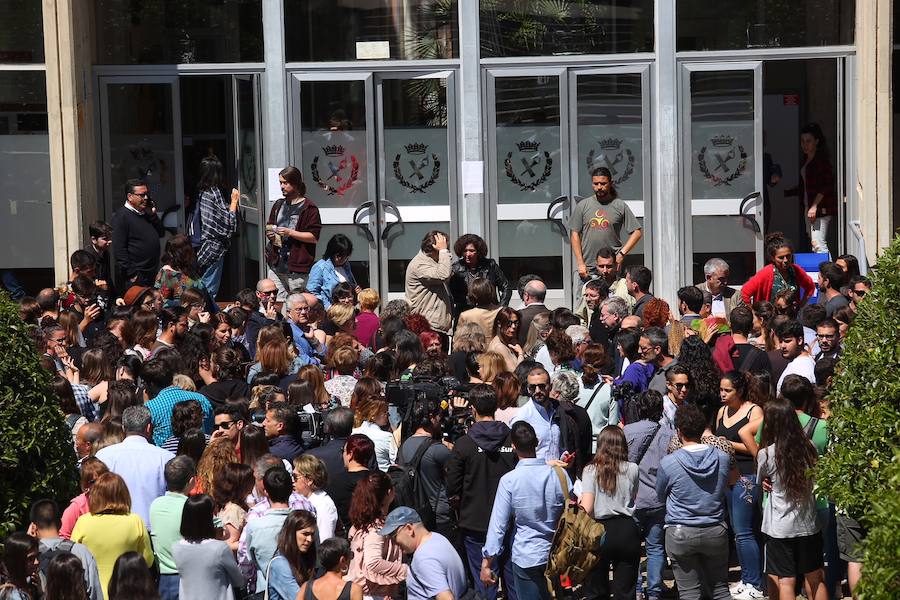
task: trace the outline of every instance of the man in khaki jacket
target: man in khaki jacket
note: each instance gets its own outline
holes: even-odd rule
[[[451,273],[451,257],[448,247],[448,239],[445,233],[438,231],[429,231],[422,240],[420,252],[408,263],[405,278],[405,294],[413,312],[420,313],[426,318],[433,329],[439,332],[448,333],[451,325],[452,307],[452,299],[447,286]]]

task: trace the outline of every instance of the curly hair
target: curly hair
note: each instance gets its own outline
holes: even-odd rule
[[[464,234],[457,239],[453,246],[454,252],[458,258],[462,258],[466,248],[471,243],[475,249],[479,261],[486,257],[488,254],[488,247],[484,239],[477,235],[473,234]]]
[[[664,328],[669,321],[671,312],[669,305],[665,300],[658,298],[651,298],[645,305],[642,318],[644,328],[651,327],[657,327]]]
[[[383,504],[388,495],[393,488],[393,483],[387,475],[379,471],[374,471],[358,483],[353,493],[349,509],[349,516],[351,524],[358,530],[365,529],[382,520],[385,516],[383,508]]]
[[[197,466],[197,489],[203,493],[210,493],[214,488],[214,481],[227,464],[238,462],[237,455],[233,445],[228,440],[218,439],[210,442],[202,454]]]
[[[431,326],[426,317],[425,317],[419,313],[411,313],[404,317],[404,322],[408,330],[418,336],[423,332],[432,330]]]
[[[686,401],[701,407],[709,422],[713,422],[720,404],[719,387],[721,376],[721,371],[712,359],[711,351],[699,336],[689,336],[683,341],[677,363],[688,370],[691,383]]]
[[[554,329],[546,338],[545,343],[550,354],[556,365],[563,365],[575,359],[575,353],[571,338],[563,332]]]

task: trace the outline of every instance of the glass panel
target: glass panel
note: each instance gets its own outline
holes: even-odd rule
[[[35,1],[7,0],[0,0],[0,23],[5,24],[0,29],[0,63],[44,63],[44,54],[42,20],[42,3]]]
[[[856,0],[763,0],[711,3],[705,0],[678,0],[677,5],[677,47],[678,51],[736,49],[741,48],[821,46],[854,43],[855,13]]]
[[[557,76],[499,78],[495,80],[496,100],[496,125],[498,192],[498,202],[502,204],[531,203],[548,203],[561,195],[560,114],[559,80]]]
[[[124,2],[120,0],[98,0],[96,6],[96,22],[104,25],[96,28],[97,52],[96,63],[101,64],[170,64],[236,62],[262,62],[263,56],[262,16],[261,0],[158,0],[154,2]]]
[[[52,220],[51,209],[49,144],[45,72],[0,72],[0,268],[45,268],[53,266]]]
[[[306,0],[284,2],[286,59],[290,62],[337,61],[364,59],[444,59],[458,57],[458,12],[456,0],[406,0],[399,2],[388,0]]]
[[[643,52],[651,52],[654,48],[654,0],[480,0],[481,57],[533,56]]]
[[[300,102],[303,172],[307,187],[307,196],[314,200],[320,208],[345,207],[355,207],[369,199],[367,183],[369,174],[366,139],[366,105],[364,81],[344,81],[310,82],[305,81],[300,83]]]
[[[361,228],[353,225],[324,225],[320,234],[318,247],[319,253],[324,252],[325,245],[333,236],[339,233],[346,235],[351,241],[353,245],[353,250],[350,256],[350,264],[355,279],[362,288],[371,287],[370,279],[369,242]]]
[[[160,212],[181,202],[176,190],[175,172],[172,91],[170,83],[145,83],[141,84],[107,84],[108,110],[108,125],[110,145],[108,149],[112,204],[112,211],[117,210],[124,201],[124,184],[128,179],[137,178],[143,179],[147,184]]]
[[[754,72],[747,70],[736,71],[692,72],[690,76],[691,96],[691,179],[693,200],[735,200],[755,191],[754,102]],[[754,272],[756,245],[756,238],[751,224],[737,215],[721,216],[704,216],[694,215],[693,220],[693,260],[695,269],[712,256],[730,256],[737,264],[731,265],[731,285],[741,285]],[[746,270],[739,265],[750,264]]]
[[[253,80],[245,79],[236,79],[238,131],[238,154],[239,176],[241,196],[241,205],[250,208],[257,208],[259,204],[259,195],[260,187],[258,162],[259,158],[258,135],[256,128],[255,86]]]
[[[420,250],[421,242],[425,234],[433,230],[438,230],[450,235],[450,224],[446,222],[416,223],[400,223],[391,228],[387,239],[384,243],[388,250],[388,286],[389,292],[405,292],[405,275],[407,264]],[[453,241],[451,237],[450,241],[451,245]]]
[[[538,274],[550,289],[563,289],[563,264],[559,230],[548,221],[544,220],[499,221],[500,267],[510,281],[514,283],[524,274]]]

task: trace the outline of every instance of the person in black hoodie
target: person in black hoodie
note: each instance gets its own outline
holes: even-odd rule
[[[457,439],[447,464],[446,491],[452,507],[459,511],[458,523],[468,562],[477,590],[484,599],[495,600],[498,587],[485,588],[480,580],[483,547],[488,527],[493,501],[501,477],[513,469],[518,460],[510,440],[510,429],[505,423],[493,420],[498,398],[493,388],[485,384],[477,384],[469,391],[469,399],[475,421],[466,434]],[[499,568],[509,600],[516,600],[511,564],[508,554],[498,557]]]

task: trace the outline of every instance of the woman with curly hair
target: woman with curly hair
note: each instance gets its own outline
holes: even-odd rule
[[[452,264],[451,275],[448,286],[453,299],[454,316],[458,317],[463,312],[472,308],[471,299],[467,296],[475,279],[484,279],[491,284],[494,289],[494,296],[493,303],[505,306],[509,303],[512,293],[512,287],[507,278],[495,260],[488,257],[488,247],[486,243],[480,236],[473,234],[464,234],[454,242],[453,251],[459,259]]]
[[[226,541],[233,552],[237,550],[240,534],[246,521],[246,516],[249,509],[246,503],[246,498],[252,493],[255,483],[253,469],[248,465],[235,462],[226,464],[222,470],[215,476],[211,495],[215,504],[216,514],[227,537]]]
[[[585,585],[587,598],[610,598],[610,582],[609,573],[612,568],[612,597],[618,600],[630,600],[635,597],[640,558],[641,535],[634,518],[635,502],[639,486],[639,469],[637,464],[628,461],[628,446],[625,435],[617,425],[608,425],[602,429],[596,438],[596,453],[590,464],[585,467],[582,476],[583,488],[579,503],[584,510],[604,526],[607,532],[602,549],[601,559],[589,576]]]
[[[720,405],[719,387],[721,372],[713,360],[710,348],[700,337],[695,335],[684,339],[677,359],[679,364],[688,369],[691,386],[685,402],[699,406],[707,416],[708,422],[712,423]]]
[[[653,298],[645,303],[642,319],[643,328],[654,327],[665,328],[669,323],[671,319],[671,313],[669,304],[665,300],[658,298]]]
[[[793,405],[782,397],[770,401],[765,408],[761,447],[757,456],[756,476],[758,480],[769,479],[772,488],[763,510],[761,531],[766,535],[763,571],[769,576],[769,591],[778,590],[769,597],[776,599],[794,599],[796,578],[804,577],[807,597],[811,600],[826,600],[828,596],[824,580],[822,532],[816,518],[817,514],[812,478],[808,475],[817,462],[818,453],[801,426]]]
[[[349,515],[351,526],[348,537],[353,555],[349,570],[347,574],[347,579],[360,585],[365,595],[373,597],[394,597],[398,592],[400,583],[406,580],[408,570],[402,559],[402,550],[391,537],[382,537],[378,532],[384,524],[384,520],[395,495],[392,482],[386,474],[377,471],[371,473],[357,484],[350,506]]]
[[[215,478],[220,475],[227,464],[239,462],[233,445],[229,440],[221,438],[210,442],[204,451],[197,465],[197,473],[194,487],[191,491],[191,495],[205,493],[213,493]]]
[[[294,510],[288,514],[277,537],[276,552],[268,567],[269,571],[267,582],[269,600],[294,600],[302,584],[312,579],[315,573],[316,563],[316,547],[315,540],[317,532],[315,515],[306,510]]]
[[[205,289],[198,270],[196,254],[191,244],[189,237],[183,234],[177,234],[167,241],[161,261],[162,265],[156,277],[154,288],[160,291],[163,299],[165,308],[181,305],[181,297],[185,290],[193,288],[200,288],[205,295]]]

